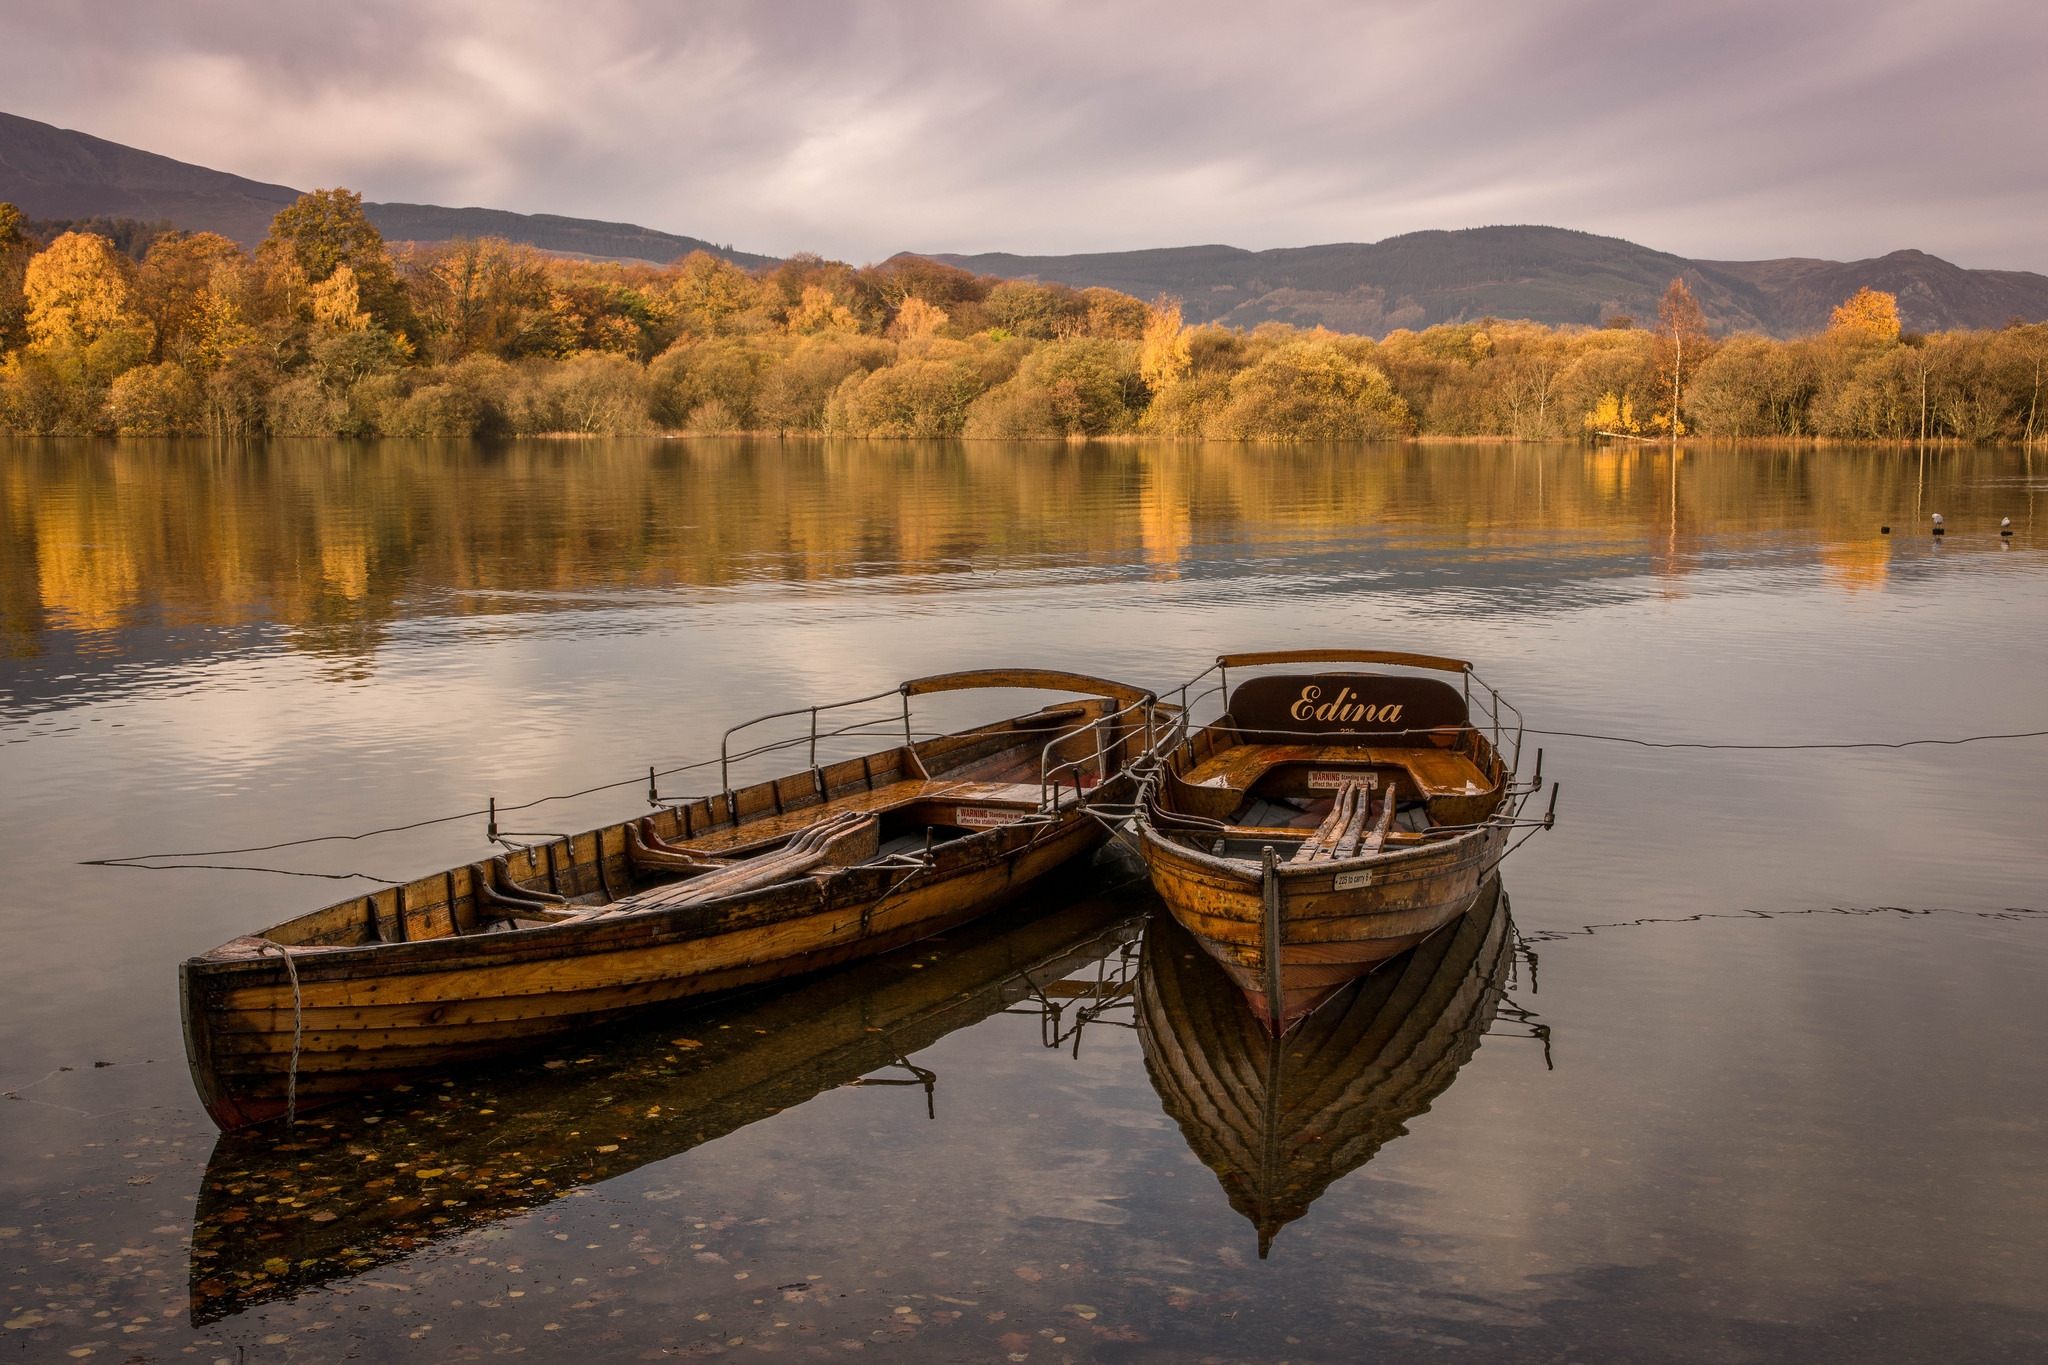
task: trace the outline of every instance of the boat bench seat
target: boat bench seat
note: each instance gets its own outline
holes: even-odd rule
[[[1188,772],[1183,779],[1190,785],[1246,791],[1272,768],[1286,764],[1377,765],[1403,768],[1424,796],[1477,794],[1492,785],[1468,755],[1433,747],[1396,747],[1244,744],[1223,751]]]
[[[808,805],[691,838],[671,841],[672,846],[713,855],[796,835],[827,815],[841,810],[880,812],[926,802],[987,806],[1016,810],[1021,813],[1039,809],[1042,791],[1037,784],[995,783],[942,779],[907,779],[834,797],[830,802]]]

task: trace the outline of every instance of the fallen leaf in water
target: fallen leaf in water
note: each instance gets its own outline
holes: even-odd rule
[[[1010,1332],[1002,1335],[999,1339],[999,1344],[1005,1352],[1017,1352],[1025,1350],[1031,1343],[1031,1338],[1021,1332]]]
[[[1029,1266],[1015,1268],[1014,1273],[1020,1278],[1029,1282],[1037,1282],[1043,1279],[1042,1273]]]
[[[310,1221],[321,1223],[334,1221],[340,1216],[330,1211],[322,1211],[310,1215]]]
[[[672,1045],[685,1048],[697,1048],[704,1045],[699,1041],[685,1038],[678,1038],[671,1040]]]

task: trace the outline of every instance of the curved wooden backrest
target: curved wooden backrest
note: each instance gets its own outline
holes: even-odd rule
[[[1086,675],[1043,669],[985,669],[931,676],[902,683],[900,690],[906,697],[945,691],[985,688],[1010,688],[1058,691],[1113,698],[1127,707],[1153,698],[1154,694],[1146,690]]]
[[[1223,655],[1217,657],[1217,664],[1226,668],[1249,667],[1278,664],[1335,662],[1374,663],[1411,667],[1464,674],[1472,670],[1469,662],[1443,657],[1391,651],[1340,649],[1311,649]]]

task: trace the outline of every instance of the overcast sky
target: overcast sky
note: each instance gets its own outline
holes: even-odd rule
[[[523,0],[150,0],[149,4],[17,1],[0,10],[0,96],[5,110],[242,175],[308,188],[344,184],[370,197],[626,220],[778,255],[804,249],[861,262],[902,250],[1056,253],[1221,242],[1256,248],[1377,239],[1415,229],[1532,222],[1604,232],[1696,258],[1865,257],[1912,245],[1970,266],[2048,270],[2048,5],[2039,0],[1267,0],[1263,3],[853,0],[780,3],[528,3]]]

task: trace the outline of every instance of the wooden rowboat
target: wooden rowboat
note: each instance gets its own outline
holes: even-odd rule
[[[650,815],[530,845],[300,916],[185,962],[181,974],[188,1059],[205,1109],[224,1130],[242,1127],[614,1019],[638,1007],[773,981],[905,945],[981,914],[1105,837],[1090,803],[1131,799],[1130,761],[1146,752],[1153,715],[1151,695],[1115,682],[1047,670],[989,670],[918,679],[872,697],[760,718],[810,717],[811,766],[784,777],[661,806]],[[919,741],[912,737],[912,698],[971,689],[1035,689],[1082,694],[1034,713]],[[835,763],[817,763],[818,740],[865,732],[872,720],[818,732],[818,714],[901,696],[904,744]],[[738,761],[806,742],[802,735],[720,757],[722,779]]]
[[[1451,1084],[1494,1020],[1513,961],[1513,926],[1497,877],[1489,877],[1475,907],[1375,973],[1345,987],[1285,1038],[1275,1038],[1225,974],[1178,925],[1156,919],[1146,932],[1137,987],[1137,1020],[1147,1070],[1163,1104],[1198,1158],[1216,1174],[1232,1207],[1254,1225],[1262,1260],[1282,1226],[1302,1216],[1333,1182],[1368,1162]]]
[[[1226,656],[1182,689],[1178,719],[1150,757],[1135,821],[1154,885],[1175,917],[1226,970],[1273,1033],[1282,1034],[1347,982],[1416,944],[1469,909],[1508,848],[1509,835],[1542,774],[1526,787],[1516,784],[1516,761],[1501,755],[1498,693],[1481,689],[1492,712],[1493,740],[1471,721],[1471,665],[1458,660],[1383,651],[1313,650]],[[1408,674],[1339,672],[1257,676],[1229,689],[1229,669],[1307,663],[1373,664],[1413,670]],[[1224,714],[1197,729],[1187,721],[1188,706],[1214,694],[1224,699]],[[1417,672],[1449,672],[1465,680],[1462,690]]]
[[[1095,982],[1063,979],[1138,938],[1151,897],[1110,892],[1074,901],[1067,877],[1055,875],[1012,907],[918,945],[782,988],[637,1018],[567,1048],[486,1064],[450,1083],[355,1098],[284,1134],[265,1129],[223,1134],[216,1141],[197,1200],[191,1242],[190,1319],[199,1326],[419,1255],[704,1145],[844,1085],[907,1085],[927,1092],[911,1100],[920,1114],[946,1095],[945,1079],[911,1060],[947,1035],[1036,998],[1069,1001],[1094,992]],[[642,1192],[650,1200],[716,1201],[720,1191],[695,1180],[687,1163],[677,1163],[663,1188]],[[604,1133],[574,1136],[601,1114]]]

